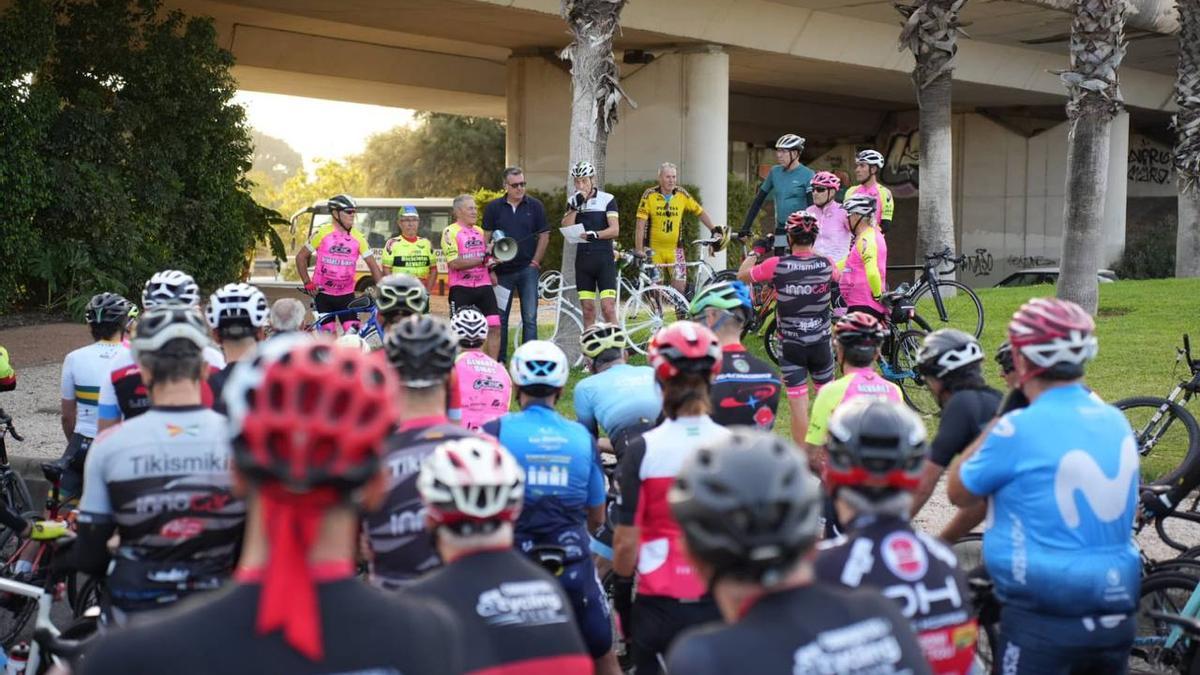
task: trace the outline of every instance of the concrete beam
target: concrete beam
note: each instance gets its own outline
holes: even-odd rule
[[[1175,0],[1127,0],[1126,28],[1172,36],[1179,31],[1179,18]],[[1074,11],[1076,0],[1013,0],[1019,3],[1070,13]]]

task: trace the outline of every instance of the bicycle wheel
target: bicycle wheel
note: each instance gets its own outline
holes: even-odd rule
[[[0,480],[0,491],[4,504],[13,512],[24,515],[29,514],[36,518],[38,514],[33,507],[28,488],[22,476],[13,469],[8,468]],[[15,532],[6,527],[0,527],[0,563],[8,560],[16,545],[19,541]]]
[[[901,389],[905,403],[920,415],[928,417],[937,415],[941,412],[936,400],[917,371],[917,356],[926,334],[922,331],[910,330],[900,333],[893,346],[890,360],[893,373]]]
[[[641,354],[645,354],[647,345],[650,339],[658,330],[674,321],[687,318],[689,305],[684,295],[672,287],[656,285],[637,290],[624,304],[619,315],[619,321],[625,332],[631,349]]]
[[[560,290],[562,283],[562,274],[557,270],[546,270],[539,275],[538,286],[538,294],[540,299],[545,300],[555,300]]]
[[[726,269],[718,272],[713,276],[712,284],[735,281],[737,280],[737,270]]]
[[[984,324],[984,312],[981,300],[971,288],[957,281],[946,279],[936,280],[938,295],[941,299],[945,316],[939,311],[933,288],[927,284],[922,284],[913,298],[916,314],[920,315],[933,329],[946,328],[955,328],[978,338],[982,332]]]
[[[1131,673],[1173,673],[1186,672],[1193,650],[1193,642],[1185,636],[1169,649],[1166,644],[1167,639],[1172,632],[1172,626],[1166,622],[1147,616],[1148,611],[1179,615],[1197,588],[1197,580],[1182,574],[1168,573],[1152,574],[1142,581],[1136,635],[1129,664]]]
[[[769,320],[762,337],[765,352],[776,365],[779,365],[782,357],[782,342],[778,332],[776,315],[772,314]]]
[[[1114,405],[1124,413],[1133,428],[1141,457],[1141,472],[1144,481],[1152,483],[1163,481],[1181,465],[1185,458],[1200,451],[1200,427],[1195,419],[1186,409],[1167,399],[1155,397],[1132,397],[1117,401]]]

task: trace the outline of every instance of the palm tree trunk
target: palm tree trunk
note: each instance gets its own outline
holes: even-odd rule
[[[1070,93],[1067,109],[1069,124],[1066,191],[1060,274],[1057,289],[1058,297],[1075,302],[1092,314],[1097,312],[1099,292],[1097,274],[1101,266],[1103,218],[1112,120],[1123,108],[1118,79],[1118,70],[1125,51],[1124,28],[1125,0],[1080,0],[1076,3],[1070,45],[1070,70],[1060,74]]]
[[[1200,0],[1178,0],[1177,5],[1180,26],[1179,39],[1179,60],[1175,94],[1178,110],[1172,122],[1177,134],[1174,157],[1178,183],[1178,226],[1176,247],[1175,274],[1179,277],[1200,277]]]
[[[960,31],[959,13],[966,0],[919,0],[911,5],[897,4],[896,8],[906,19],[900,36],[901,48],[912,52],[916,62],[912,75],[919,103],[920,161],[920,180],[917,249],[920,256],[955,248],[955,230],[953,220],[951,112],[951,82],[957,48],[957,36]]]
[[[591,162],[597,169],[596,184],[603,185],[606,162],[607,137],[617,122],[619,104],[626,96],[619,84],[619,73],[612,52],[612,40],[619,27],[619,18],[627,0],[562,0],[562,12],[574,40],[560,55],[564,60],[570,60],[573,92],[569,144],[569,160],[572,165],[581,161]],[[556,342],[566,353],[572,364],[578,359],[580,352],[578,326],[561,315],[557,325]],[[563,284],[572,288],[576,287],[575,270],[576,246],[564,241],[562,261]],[[577,289],[569,292],[570,300],[578,306]],[[568,196],[573,192],[573,186],[569,177],[566,184]]]

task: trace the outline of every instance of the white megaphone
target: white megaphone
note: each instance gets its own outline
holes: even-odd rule
[[[502,230],[495,230],[493,233],[492,254],[495,259],[501,262],[507,262],[514,259],[518,253],[518,243],[514,238],[507,236]]]

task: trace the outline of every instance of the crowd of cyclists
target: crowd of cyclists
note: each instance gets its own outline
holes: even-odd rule
[[[698,290],[689,313],[651,337],[646,366],[629,363],[626,336],[613,317],[615,200],[596,188],[594,168],[581,162],[563,224],[585,226],[576,267],[588,324],[579,342],[589,373],[568,393],[572,365],[558,344],[526,338],[505,363],[497,360],[497,306],[480,300],[495,281],[487,234],[475,222],[474,202],[457,204],[450,253],[452,315],[444,319],[428,312],[431,275],[397,274],[398,253],[379,267],[354,229],[354,201],[343,195],[330,199],[332,220],[296,259],[319,312],[350,307],[354,265],[364,256],[379,282],[375,302],[385,330],[380,351],[309,325],[295,299],[269,304],[260,290],[241,282],[220,287],[204,303],[194,279],[177,269],[157,273],[145,284],[140,308],[116,294],[100,293],[86,307],[94,343],[69,354],[63,366],[64,463],[79,510],[71,565],[106,580],[106,627],[75,666],[82,673],[861,673],[978,673],[976,612],[952,543],[988,518],[982,555],[1002,608],[994,666],[998,673],[1122,673],[1133,641],[1140,569],[1132,532],[1138,489],[1138,453],[1126,418],[1090,393],[1082,379],[1098,348],[1092,318],[1071,302],[1034,298],[1014,314],[997,357],[1010,390],[1002,394],[983,382],[984,349],[974,337],[951,329],[930,333],[917,364],[943,412],[932,442],[922,419],[903,405],[898,388],[874,370],[888,334],[883,300],[891,194],[874,180],[884,159],[875,151],[859,153],[856,187],[838,204],[839,179],[799,164],[804,139],[788,134],[745,222],[774,194],[777,230],[753,243],[737,277]],[[752,315],[749,284],[775,285],[783,353],[780,370],[746,352],[738,337]],[[638,217],[703,211],[676,183],[676,168],[665,164]],[[958,514],[941,533],[920,532],[910,523],[943,477]],[[792,410],[790,434],[772,431],[782,396]],[[679,260],[653,244],[649,255],[669,266]],[[574,420],[559,412],[572,395]],[[832,310],[838,292],[847,311]]]

